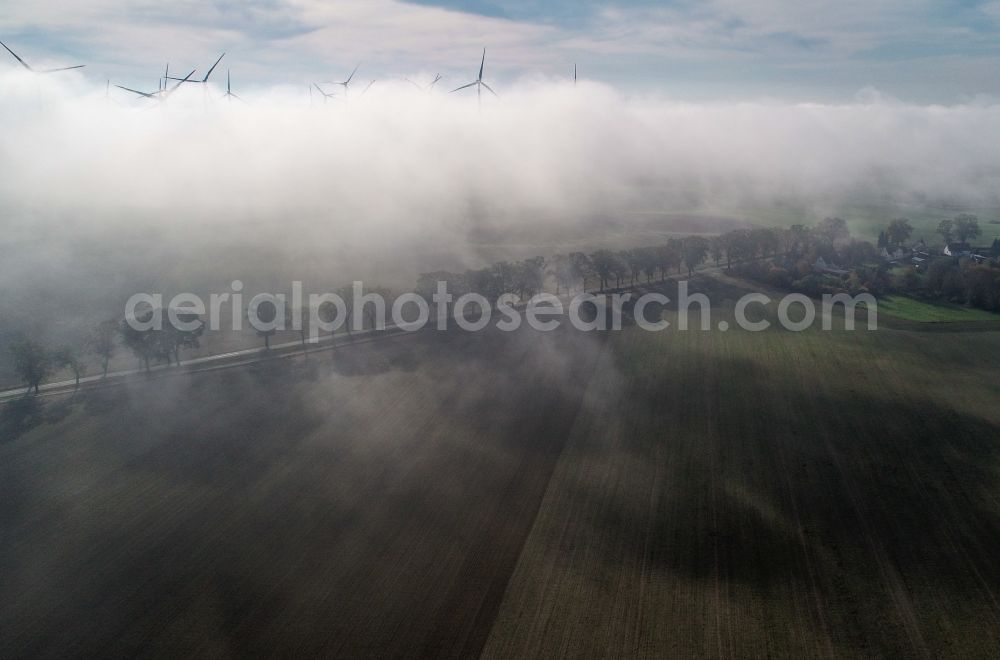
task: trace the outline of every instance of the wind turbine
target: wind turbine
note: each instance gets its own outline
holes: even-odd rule
[[[185,83],[190,81],[191,76],[193,76],[197,69],[194,69],[182,79],[180,79],[175,86],[169,89],[168,90],[164,84],[164,89],[160,95],[159,99],[161,103],[165,102],[179,87]]]
[[[474,81],[450,91],[453,93],[474,86],[477,88],[477,100],[481,110],[481,91],[484,87],[497,98],[498,94],[483,81],[483,74],[486,50],[484,47],[479,73],[477,79]]]
[[[190,77],[194,74],[196,70],[192,70],[184,79],[175,79],[180,81],[173,87],[168,90],[165,86],[161,89],[155,92],[145,92],[129,88],[116,84],[115,86],[125,91],[127,91],[142,97],[161,101],[164,101],[184,83],[190,81]]]
[[[152,99],[156,99],[158,95],[162,93],[162,88],[161,88],[154,92],[145,92],[115,84],[115,87],[129,92],[140,96],[146,98]]]
[[[209,78],[214,70],[222,60],[226,53],[224,51],[210,68],[205,75],[203,79],[199,80],[192,80],[176,78],[165,76],[165,78],[172,80],[179,80],[182,82],[188,82],[208,85]]]
[[[313,83],[313,87],[314,87],[319,91],[322,96],[325,104],[330,98],[337,98],[336,94],[332,92],[330,93],[325,92],[317,83]],[[310,93],[312,89],[310,86]]]
[[[0,46],[7,50],[24,68],[30,72],[38,74],[45,74],[82,68],[86,65],[79,65],[42,70],[35,70],[5,44],[0,41]]]
[[[230,72],[227,68],[227,87],[226,92],[223,96],[223,98],[227,98],[231,103],[231,99],[235,98],[237,100],[246,104],[246,102],[240,97],[235,94],[231,92],[231,83]]]
[[[437,82],[439,82],[442,78],[441,74],[436,74],[435,78],[427,86],[423,86],[413,81],[408,78],[404,78],[405,80],[424,92],[427,92],[431,90]]]
[[[186,82],[196,83],[202,85],[203,93],[203,105],[205,110],[207,111],[208,103],[208,86],[209,78],[214,70],[225,56],[225,51],[220,56],[210,68],[201,80],[181,80],[181,83]],[[172,80],[180,80],[176,78],[169,78]]]
[[[346,97],[349,86],[354,76],[360,65],[360,62],[354,69],[350,75],[345,81],[339,82],[333,82],[329,84],[342,85],[344,89],[345,98]]]

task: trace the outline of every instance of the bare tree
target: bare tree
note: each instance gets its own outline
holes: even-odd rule
[[[585,253],[579,252],[574,252],[569,255],[571,266],[571,271],[575,279],[581,280],[581,288],[585,293],[587,286],[587,281],[588,275],[594,272],[591,260]]]
[[[325,324],[332,324],[338,320],[338,308],[333,302],[327,301],[319,305],[317,311],[317,315],[320,321]],[[331,348],[335,346],[336,332],[336,328],[330,332],[330,338]],[[346,328],[350,333],[349,312],[347,317],[341,325]],[[343,299],[345,304],[345,311],[348,307],[348,303],[347,299]]]
[[[200,344],[200,339],[204,331],[204,324],[196,314],[174,311],[178,323],[183,325],[184,329],[176,327],[172,321],[168,321],[162,331],[157,336],[161,355],[165,358],[168,364],[172,361],[180,367],[180,350],[188,348],[198,348]],[[190,325],[198,324],[192,329],[186,329]]]
[[[690,278],[697,266],[705,261],[709,248],[709,243],[705,238],[697,236],[691,236],[683,240],[682,245],[683,260],[688,272]]]
[[[943,239],[946,244],[951,242],[954,235],[954,220],[946,219],[940,221],[937,229],[937,233],[942,236]]]
[[[54,366],[68,369],[73,373],[75,380],[75,390],[79,390],[80,380],[86,373],[86,366],[76,351],[70,347],[63,347],[52,354],[52,362]]]
[[[345,321],[343,325],[348,335],[349,340],[353,343],[353,338],[352,321],[354,313],[354,297],[353,286],[348,285],[342,287],[335,292],[343,301],[345,305]]]
[[[119,333],[119,326],[116,320],[112,319],[103,322],[98,325],[91,334],[88,344],[91,351],[100,358],[102,370],[102,377],[106,378],[107,376],[110,361],[115,355],[117,348],[116,338]]]
[[[273,302],[269,300],[263,300],[256,308],[256,318],[264,324],[272,324],[277,320],[279,312],[278,306]],[[265,345],[265,351],[270,351],[270,343],[271,339],[276,333],[276,329],[272,328],[271,329],[257,330],[258,336],[264,337]],[[283,319],[287,319],[289,316],[287,305],[283,310]]]
[[[131,350],[140,362],[140,369],[144,369],[148,373],[150,369],[150,360],[158,355],[159,347],[159,342],[154,329],[138,330],[126,320],[120,321],[119,330],[124,345]],[[151,310],[146,317],[136,319],[140,321],[147,320],[153,315]]]
[[[656,266],[660,272],[660,280],[664,281],[671,267],[680,262],[678,253],[672,245],[662,245],[653,248]]]
[[[885,231],[885,238],[890,247],[894,247],[904,244],[909,238],[913,232],[913,228],[907,218],[898,218],[891,221]]]
[[[12,343],[9,348],[13,358],[14,369],[28,388],[26,394],[32,391],[38,395],[40,383],[52,372],[52,360],[51,356],[44,346],[37,341],[25,338]]]
[[[816,228],[816,232],[820,235],[828,239],[831,243],[847,240],[850,236],[847,223],[844,219],[837,217],[827,217],[819,223]]]
[[[547,272],[551,275],[556,285],[556,295],[560,295],[564,289],[568,292],[570,289],[573,277],[572,273],[570,256],[566,255],[560,254],[550,258],[547,264],[548,268]]]
[[[514,281],[512,288],[516,289],[520,299],[524,300],[541,291],[543,287],[545,270],[545,258],[539,256],[516,263],[513,272]]]
[[[599,278],[599,288],[602,292],[608,287],[610,278],[616,272],[617,266],[617,257],[612,251],[605,249],[600,249],[589,256],[593,271]]]
[[[709,241],[709,250],[716,267],[720,265],[724,252],[724,240],[722,236],[714,236]]]
[[[311,308],[307,306],[301,306],[295,312],[299,325],[299,331],[301,344],[303,353],[307,352],[307,339],[310,333],[311,325],[313,317]]]
[[[658,263],[657,253],[656,248],[650,247],[643,247],[635,250],[639,257],[641,270],[646,278],[646,282],[650,283],[655,275]]]
[[[978,219],[975,215],[964,213],[955,217],[953,223],[955,237],[961,242],[965,242],[981,235],[981,230],[979,226]]]

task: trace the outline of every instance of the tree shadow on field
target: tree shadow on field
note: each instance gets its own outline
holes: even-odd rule
[[[35,428],[43,424],[54,424],[63,420],[71,414],[75,406],[81,400],[74,394],[69,396],[57,398],[46,402],[35,396],[22,397],[0,406],[0,441],[16,439]]]
[[[607,540],[608,562],[621,563],[618,551],[638,555],[643,563],[696,581],[743,583],[755,593],[772,593],[790,585],[824,604],[809,613],[817,627],[828,625],[839,642],[854,648],[874,646],[882,655],[912,654],[915,643],[899,609],[900,597],[913,611],[924,644],[947,643],[946,627],[967,620],[1000,621],[1000,610],[992,594],[1000,592],[1000,569],[993,552],[1000,544],[1000,515],[995,504],[1000,485],[1000,427],[988,420],[958,412],[930,398],[878,396],[843,382],[818,386],[813,392],[748,359],[716,360],[701,375],[676,373],[642,383],[623,395],[649,414],[626,442],[632,465],[645,466],[631,476],[642,486],[609,489],[604,482],[576,483],[573,498],[605,503],[594,520],[592,534]],[[989,637],[1000,644],[999,627]],[[588,460],[599,460],[597,446]]]
[[[170,390],[154,386],[138,386],[129,391],[130,405],[124,408],[125,422],[143,431],[149,449],[129,460],[129,468],[153,473],[176,482],[210,485],[230,480],[237,484],[251,483],[284,455],[295,450],[299,443],[322,424],[321,412],[311,405],[305,395],[315,369],[307,364],[296,364],[289,360],[274,360],[253,365],[245,369],[235,369],[195,378],[178,380]]]
[[[22,397],[0,406],[0,441],[8,441],[16,439],[44,422],[44,410],[40,401],[35,397]]]
[[[698,294],[705,294],[709,299],[713,307],[724,306],[739,299],[748,293],[749,289],[742,289],[712,277],[695,275],[689,279],[685,276],[675,274],[665,281],[655,281],[648,283],[638,282],[634,289],[626,290],[633,295],[629,302],[633,304],[640,297],[646,293],[659,293],[669,297],[669,302],[663,305],[663,309],[674,312],[678,311],[679,287],[679,281],[683,280],[688,282],[688,297]],[[651,305],[650,309],[658,309],[660,305]],[[696,311],[700,308],[695,304],[691,309]]]
[[[44,420],[46,423],[53,424],[60,422],[69,416],[80,401],[79,393],[74,393],[64,397],[60,397],[44,405]]]
[[[97,415],[110,413],[124,405],[127,405],[128,399],[122,396],[122,388],[118,387],[110,387],[106,388],[98,388],[86,391],[81,398],[85,411],[89,414]]]
[[[396,370],[407,372],[417,371],[421,361],[413,349],[393,341],[387,341],[383,343],[368,344],[352,347],[348,345],[335,347],[332,359],[333,370],[339,375],[351,377],[383,374]]]
[[[283,382],[290,382],[295,380],[315,378],[316,371],[313,356],[309,355],[306,360],[297,360],[280,357],[259,361],[248,366],[246,374],[253,382],[262,387],[269,387],[276,386]],[[238,370],[233,370],[227,373],[229,383],[239,383],[245,376]]]
[[[388,359],[382,355],[350,350],[336,350],[332,359],[334,371],[343,376],[363,376],[387,373],[391,370],[391,365]]]

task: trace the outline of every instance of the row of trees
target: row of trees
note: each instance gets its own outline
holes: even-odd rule
[[[966,243],[983,235],[977,216],[966,213],[958,215],[951,219],[944,219],[939,222],[936,232],[946,245],[955,242]],[[887,227],[878,234],[878,247],[891,249],[904,246],[912,235],[914,230],[908,218],[899,218],[891,221]],[[994,239],[991,249],[993,257],[1000,257],[1000,240]]]
[[[576,252],[545,257],[535,257],[521,261],[500,261],[486,268],[469,270],[462,273],[435,271],[419,274],[416,292],[428,298],[435,292],[438,282],[446,282],[450,293],[457,296],[467,293],[477,293],[493,301],[506,294],[512,294],[523,300],[543,291],[549,286],[558,294],[590,289],[592,284],[602,292],[643,281],[664,280],[671,271],[681,272],[685,267],[689,274],[705,262],[712,248],[712,240],[698,236],[692,236],[681,239],[669,239],[665,244],[618,251],[602,249],[590,253]]]
[[[602,248],[590,253],[578,252],[514,261],[500,261],[488,267],[459,273],[438,271],[420,274],[415,291],[429,300],[442,280],[454,296],[476,292],[492,302],[509,293],[523,300],[547,289],[559,294],[597,287],[601,292],[665,278],[672,272],[691,274],[710,258],[717,267],[738,268],[739,275],[812,295],[842,291],[880,295],[892,291],[943,298],[989,309],[1000,309],[1000,269],[993,264],[981,264],[944,258],[932,262],[925,276],[908,269],[894,275],[881,263],[875,244],[851,238],[845,219],[830,216],[813,227],[794,225],[787,229],[771,228],[738,229],[713,237],[694,236],[667,240],[664,244],[617,251]],[[78,381],[86,373],[85,354],[96,356],[104,376],[120,344],[130,350],[147,372],[153,363],[180,364],[180,351],[199,347],[204,326],[183,331],[166,322],[161,330],[138,331],[123,321],[113,320],[101,323],[90,336],[83,351],[65,347],[53,351],[28,338],[11,345],[14,368],[30,391],[37,391],[42,381],[56,371],[69,369]],[[940,224],[941,238],[965,240],[982,234],[975,216],[964,214]],[[879,246],[892,248],[906,244],[914,230],[907,218],[893,219],[879,235]],[[300,336],[305,350],[312,315],[306,310],[283,310],[286,319],[298,313],[301,325]],[[849,270],[844,276],[834,277],[815,272],[814,264],[821,259]],[[346,302],[348,319],[352,317],[353,290],[348,285],[335,292]],[[375,328],[374,307],[365,306],[361,327]],[[256,310],[258,318],[266,322],[279,314],[273,306]],[[334,322],[337,310],[330,305],[318,310],[322,321]],[[380,294],[390,305],[393,295],[388,289],[379,288],[366,291]],[[268,351],[273,331],[259,332]],[[996,256],[1000,256],[1000,243],[994,242]],[[352,331],[351,323],[343,324],[348,334]],[[179,320],[190,322],[199,320],[192,317]]]
[[[100,324],[89,337],[84,352],[69,346],[50,349],[38,340],[26,337],[13,341],[9,348],[12,358],[14,370],[28,388],[28,393],[33,392],[37,394],[43,381],[55,372],[62,370],[68,370],[74,375],[76,388],[88,371],[84,356],[85,352],[91,353],[98,357],[104,375],[106,376],[111,358],[114,356],[117,347],[116,336],[119,331],[119,321],[111,320]]]
[[[908,218],[898,218],[891,221],[887,227],[878,234],[877,248],[894,249],[905,245],[912,235],[914,230]]]
[[[841,218],[832,217],[825,219],[814,228],[796,225],[786,230],[750,230],[775,232],[784,251],[770,259],[743,259],[736,271],[740,276],[765,283],[776,288],[790,290],[815,296],[827,293],[852,292],[870,292],[876,295],[884,291],[890,279],[882,271],[878,251],[871,242],[851,237],[846,221]],[[891,223],[896,241],[905,241],[907,221],[895,221]],[[832,269],[846,274],[840,276],[817,272],[816,265],[821,259]],[[755,257],[768,257],[766,253],[758,251],[749,253]]]
[[[617,251],[602,248],[590,253],[578,252],[514,261],[500,261],[486,268],[457,273],[438,271],[420,274],[415,291],[429,299],[440,281],[447,282],[449,292],[456,297],[465,293],[477,293],[492,301],[507,293],[524,300],[551,287],[558,294],[597,287],[601,291],[658,279],[662,282],[672,272],[691,274],[711,257],[716,266],[765,257],[809,243],[811,236],[826,236],[829,243],[846,233],[846,222],[827,219],[815,231],[799,226],[786,230],[764,228],[740,230],[713,237],[694,236],[667,240],[664,244]],[[126,348],[140,361],[140,367],[148,372],[153,364],[179,364],[182,350],[199,347],[203,328],[183,332],[166,322],[163,328],[139,331],[123,321],[113,320],[99,324],[81,350],[63,348],[52,352],[36,340],[24,339],[11,346],[16,372],[32,391],[56,371],[69,368],[78,380],[86,373],[85,354],[96,356],[104,376],[120,345]],[[309,310],[283,310],[285,318],[300,314],[300,336],[305,349],[311,318]],[[335,291],[346,302],[348,319],[352,316],[353,290],[347,286]],[[266,323],[280,312],[267,305],[257,310],[257,317]],[[365,306],[362,322],[364,328],[375,328],[374,308]],[[322,321],[332,322],[337,314],[332,305],[317,310]],[[265,350],[269,350],[274,331],[260,331]],[[380,294],[391,304],[393,293],[387,289],[378,288],[366,291]],[[150,310],[140,321],[147,321],[154,312]],[[346,322],[343,327],[350,333],[352,324]]]
[[[970,259],[935,258],[929,265],[924,274],[917,273],[913,268],[907,268],[893,276],[891,283],[892,290],[908,295],[940,300],[971,306],[989,311],[1000,312],[1000,268],[995,261],[984,263],[978,263]]]
[[[942,220],[938,225],[937,232],[942,238],[946,244],[954,241],[961,242],[966,242],[981,236],[982,232],[977,217],[971,214],[964,213],[956,216],[955,218]]]
[[[117,330],[123,343],[140,361],[148,373],[152,361],[163,363],[180,365],[180,352],[184,349],[200,347],[200,339],[204,330],[204,325],[196,315],[188,314],[177,314],[178,325],[186,328],[188,324],[197,325],[193,330],[179,329],[172,323],[165,321],[160,328],[138,330],[126,321],[117,322]],[[102,324],[104,331],[99,333],[108,343],[103,345],[113,349],[114,336],[109,321],[108,325]],[[154,313],[152,309],[136,318],[141,323],[149,323]],[[105,360],[104,367],[106,376],[107,363]]]
[[[38,393],[41,384],[56,372],[67,370],[74,376],[76,389],[88,370],[86,357],[90,355],[96,358],[103,377],[107,376],[110,364],[120,345],[129,348],[148,372],[153,361],[180,364],[180,351],[186,348],[198,348],[204,325],[189,331],[179,330],[169,323],[165,323],[162,329],[137,330],[124,321],[113,319],[99,323],[89,335],[82,348],[66,346],[51,349],[38,340],[26,337],[13,341],[9,348],[15,373],[28,388],[28,393]],[[150,310],[142,321],[148,321],[153,312]],[[198,321],[189,315],[183,321]]]

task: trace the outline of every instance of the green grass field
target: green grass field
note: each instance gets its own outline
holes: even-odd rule
[[[995,657],[1000,645],[1000,407],[1000,332],[923,332],[885,328],[872,332],[644,332],[634,327],[604,336],[557,333],[423,334],[305,358],[100,391],[35,406],[29,398],[0,413],[0,561],[6,569],[0,611],[0,655],[305,655],[423,657]],[[731,301],[741,292],[702,281],[714,297]]]
[[[950,322],[983,321],[1000,321],[1000,315],[983,310],[950,304],[922,301],[906,296],[894,295],[885,297],[879,300],[878,310],[880,314],[887,314],[904,320],[933,323]]]
[[[995,237],[1000,236],[1000,208],[994,207],[965,206],[953,208],[943,208],[927,204],[841,199],[824,201],[816,200],[800,203],[788,202],[746,207],[737,209],[718,209],[717,214],[744,218],[757,225],[767,227],[786,227],[796,224],[812,226],[827,216],[838,216],[846,219],[852,235],[863,240],[875,241],[880,230],[884,229],[892,219],[904,217],[909,219],[914,229],[912,240],[922,239],[931,244],[937,244],[942,240],[936,232],[940,220],[952,218],[962,212],[972,213],[979,218],[982,236],[975,242],[989,245]]]

